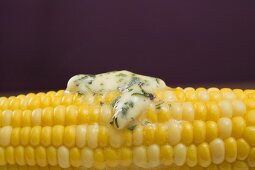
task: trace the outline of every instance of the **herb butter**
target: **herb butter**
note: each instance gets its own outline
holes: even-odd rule
[[[127,71],[113,71],[115,72],[110,72],[94,75],[83,74],[77,75],[71,78],[68,82],[66,90],[70,92],[76,92],[82,95],[84,94],[91,93],[95,94],[100,93],[117,90],[117,91],[121,92],[121,95],[115,99],[112,105],[115,109],[115,113],[110,123],[117,128],[121,129],[127,126],[143,113],[144,113],[151,103],[154,102],[154,92],[156,89],[166,87],[166,85],[164,81],[158,78],[150,77],[137,74]]]

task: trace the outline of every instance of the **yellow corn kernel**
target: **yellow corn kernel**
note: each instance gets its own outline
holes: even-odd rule
[[[218,103],[221,114],[221,117],[226,117],[231,118],[233,113],[231,102],[227,100],[220,100],[222,101],[218,101],[220,102]]]
[[[47,165],[46,152],[45,148],[41,146],[40,146],[36,148],[35,151],[35,158],[37,165],[41,166],[43,167]]]
[[[21,121],[22,111],[18,110],[14,110],[12,114],[14,114],[12,116],[11,125],[14,127],[21,127]]]
[[[199,165],[203,167],[207,167],[211,164],[211,160],[210,151],[209,147],[207,143],[203,143],[199,145],[197,149],[198,157],[198,161]]]
[[[167,129],[167,125],[165,124],[161,124],[163,123],[159,124],[158,123],[157,128],[155,134],[155,139],[156,143],[161,144],[165,144],[167,141],[167,133],[168,133]]]
[[[86,134],[87,130],[86,125],[80,125],[76,126],[76,143],[77,147],[81,148],[85,146],[86,142]]]
[[[232,130],[232,123],[231,119],[227,118],[220,118],[217,123],[218,123],[218,133],[220,138],[225,139],[231,136]]]
[[[51,105],[52,104],[51,101],[51,97],[49,96],[41,96],[41,103],[42,107],[46,107]]]
[[[251,148],[251,149],[248,156],[248,161],[247,161],[250,167],[255,167],[255,148]]]
[[[254,126],[255,124],[255,110],[253,110],[249,111],[249,112],[245,114],[245,120],[247,125],[250,126]]]
[[[143,146],[139,146],[134,148],[133,149],[133,161],[134,165],[135,165],[142,168],[146,168],[147,166],[147,161],[146,148]],[[104,150],[107,151],[105,154],[106,158],[115,160],[117,159],[115,154],[106,153],[109,152],[110,151]],[[117,161],[116,163],[114,162],[116,164],[109,164],[108,162],[108,166],[112,166],[113,167],[117,165]]]
[[[198,88],[197,90],[196,88],[197,96],[201,101],[208,101],[210,98],[208,92],[205,88]]]
[[[118,164],[119,157],[116,151],[110,148],[106,148],[104,151],[104,152],[106,163],[109,167],[116,167]]]
[[[70,161],[69,154],[69,150],[64,146],[60,146],[57,150],[58,165],[62,168],[69,168],[70,166],[70,164],[69,159]]]
[[[147,152],[147,157],[148,167],[152,168],[156,167],[160,165],[160,149],[158,145],[154,144],[149,146],[148,145]]]
[[[17,164],[22,166],[26,164],[25,163],[24,148],[21,146],[19,146],[15,148],[14,153],[15,157],[15,161]]]
[[[168,166],[172,164],[173,162],[173,150],[172,146],[168,145],[162,145],[160,148],[160,159],[163,165]]]
[[[54,147],[50,146],[51,147],[48,147],[46,151],[47,155],[47,160],[48,164],[52,166],[56,166],[58,161],[57,155],[57,151]]]
[[[33,166],[36,165],[36,161],[35,158],[36,152],[35,154],[34,148],[33,148],[30,146],[26,147],[25,147],[24,151],[25,161],[29,166]]]
[[[217,138],[218,134],[218,128],[216,123],[212,121],[207,121],[206,124],[206,141],[209,142],[216,138]]]
[[[227,88],[223,88],[222,90],[221,88],[222,96],[223,98],[229,100],[234,100],[236,97],[234,93],[233,93],[231,89]]]
[[[20,144],[20,129],[22,128],[14,128],[12,129],[11,138],[11,145],[16,146]]]
[[[216,121],[220,118],[220,111],[218,105],[214,102],[207,102],[207,112],[208,110],[207,116],[207,120]]]
[[[0,166],[2,166],[6,164],[5,153],[4,148],[0,147]]]
[[[11,165],[15,163],[14,150],[15,149],[11,146],[8,146],[5,150],[5,158],[7,163]]]
[[[245,140],[246,138],[246,140],[251,146],[255,146],[255,127],[253,126],[249,126],[245,128],[243,136]]]
[[[218,164],[222,163],[224,161],[225,157],[225,149],[224,142],[221,140],[223,139],[217,138],[215,139],[214,140],[210,142],[209,146],[210,148],[211,158],[213,163]]]
[[[237,159],[240,160],[245,160],[247,158],[250,151],[250,147],[248,143],[243,139],[241,138],[242,139],[238,139],[237,142]]]
[[[53,127],[52,130],[52,135],[51,139],[52,137],[52,142],[53,146],[56,146],[57,147],[63,144],[63,138],[64,130],[64,126],[58,125],[57,125]]]
[[[169,120],[168,127],[168,136],[169,142],[171,145],[175,145],[179,143],[181,139],[181,132],[182,128],[180,123],[176,121],[172,120],[170,122]]]
[[[27,95],[28,99],[27,97],[28,103],[28,108],[31,109],[39,108],[40,106],[41,100],[40,102],[40,98],[41,97],[37,96],[34,95],[30,97],[28,96]]]
[[[35,126],[41,126],[42,124],[42,119],[41,121],[42,117],[42,109],[36,109],[32,111],[32,118],[31,122],[32,120],[32,125]]]
[[[31,120],[32,114],[30,110],[26,110],[24,111],[23,111],[21,119],[21,126],[24,127],[31,126]]]
[[[66,107],[65,120],[65,124],[68,125],[72,125],[77,124],[77,122],[78,108],[76,106],[70,105],[72,106],[68,106]]]
[[[240,100],[233,100],[232,103],[233,111],[233,115],[236,116],[243,116],[244,114],[245,112],[246,114],[246,106],[244,102]]]
[[[98,122],[99,112],[100,114],[100,109],[98,105],[93,105],[89,107],[89,114],[90,112],[89,117],[89,123],[91,123]]]
[[[193,140],[193,127],[191,123],[189,122],[183,122],[182,125],[182,135],[181,140],[182,138],[182,143],[186,144],[187,145],[191,144]]]
[[[41,131],[41,135],[40,137],[41,141],[40,141],[43,146],[49,146],[51,144],[52,132],[52,128],[48,126],[44,127],[42,127]]]
[[[98,131],[99,127],[98,129],[98,124],[93,124],[95,125],[88,125],[86,135],[87,133],[86,139],[87,137],[87,143],[90,148],[97,148],[98,144]]]
[[[75,126],[66,126],[64,131],[64,135],[63,139],[64,141],[64,145],[69,147],[73,147],[75,144],[76,131]]]
[[[181,120],[182,120],[182,116],[183,108],[181,104],[176,102],[172,103],[171,102],[171,107],[169,108],[169,112],[170,112],[172,117],[174,118],[172,119]]]
[[[78,167],[76,168],[80,167],[81,164],[80,159],[81,155],[80,154],[80,150],[75,147],[71,149],[70,150],[70,164],[74,167]]]
[[[20,136],[21,138],[22,136],[22,140],[20,140],[20,143],[25,146],[26,145],[30,144],[29,143],[29,138],[31,130],[31,127],[23,127],[22,129],[21,127]]]
[[[89,109],[87,105],[83,105],[79,107],[77,118],[78,124],[84,124],[90,122],[88,121],[89,115]]]
[[[224,162],[217,167],[221,170],[232,170],[231,164],[227,162]]]
[[[158,115],[156,111],[155,112],[155,108],[149,107],[146,114],[148,121],[153,122],[157,122],[158,120]]]
[[[62,101],[62,96],[52,96],[51,99],[52,106],[57,106],[61,105]]]
[[[198,158],[197,157],[198,153],[197,155],[197,148],[196,146],[192,144],[193,145],[188,146],[187,149],[187,165],[191,167],[193,167],[197,165]]]
[[[10,145],[12,131],[12,127],[10,126],[7,126],[0,128],[0,146],[6,146]]]
[[[186,146],[180,143],[181,144],[177,144],[174,148],[173,151],[174,159],[174,163],[179,166],[185,165],[183,164],[186,162],[187,148]]]
[[[204,121],[197,120],[193,122],[193,137],[194,135],[193,139],[194,143],[199,144],[205,141],[206,133],[206,125]]]
[[[41,126],[34,126],[36,127],[32,127],[30,134],[30,143],[32,146],[36,146],[40,144],[41,129]]]
[[[245,120],[241,117],[235,117],[233,118],[232,119],[232,133],[233,137],[238,138],[242,137],[244,130],[246,126],[246,124]]]
[[[20,103],[20,99],[19,99],[15,97],[16,98],[11,99],[9,103],[9,107],[12,111],[13,110],[19,109]]]
[[[53,108],[49,107],[45,108],[44,108],[41,115],[42,126],[52,126],[53,124]]]
[[[185,102],[184,104],[183,102],[183,108],[182,119],[188,121],[192,122],[194,120],[194,116],[195,112],[194,109],[193,104],[189,102]]]
[[[99,145],[100,147],[104,147],[107,146],[109,137],[109,133],[107,128],[104,126],[100,126],[98,132],[98,139]]]
[[[9,104],[9,100],[5,97],[1,97],[0,100],[0,108],[4,110],[8,108]]]
[[[68,105],[72,104],[73,100],[73,94],[69,93],[64,95],[63,95],[61,104],[62,103],[64,105]]]
[[[236,161],[237,155],[237,143],[235,139],[231,137],[229,138],[224,141],[225,145],[225,159],[226,161],[231,163],[235,161]]]
[[[207,110],[206,105],[202,102],[196,102],[194,103],[195,115],[195,120],[201,120],[205,121],[207,117]]]
[[[233,168],[233,170],[253,170],[249,167],[248,166],[245,162],[241,161],[237,161],[235,162],[234,162],[232,166]]]
[[[137,126],[136,126],[133,132],[133,143],[135,146],[143,144],[143,126],[139,125]]]
[[[128,148],[124,147],[120,149],[120,156],[119,154],[120,158],[120,165],[122,166],[126,166],[126,167],[130,165],[132,162],[132,151]]]
[[[61,105],[58,105],[60,106],[56,106],[54,109],[54,111],[53,115],[54,113],[53,119],[54,125],[64,125],[65,123],[65,115],[66,107]]]
[[[154,142],[155,132],[156,129],[154,125],[153,127],[153,124],[148,124],[144,126],[143,131],[143,135],[144,143],[148,145],[153,143]]]
[[[92,167],[94,162],[94,158],[93,151],[91,149],[87,148],[83,148],[81,151],[81,166],[86,168],[90,168]]]
[[[186,87],[185,92],[185,96],[187,101],[195,101],[197,99],[196,92],[194,89],[187,89]]]
[[[158,118],[158,121],[161,122],[165,122],[169,120],[171,116],[171,114],[169,112],[169,105],[165,103],[164,103],[160,105],[160,109],[159,109],[157,114]]]
[[[113,109],[108,105],[103,105],[100,110],[99,117],[99,124],[103,125],[107,124],[111,121],[112,115],[111,110]]]
[[[130,130],[125,130],[123,133],[122,138],[123,138],[122,142],[123,140],[123,145],[126,146],[132,146],[132,131]]]
[[[11,125],[12,115],[12,111],[8,110],[6,110],[2,112],[2,126],[10,126]]]
[[[94,152],[94,162],[95,160],[94,165],[97,170],[98,169],[105,169],[104,154],[102,149],[96,149]]]

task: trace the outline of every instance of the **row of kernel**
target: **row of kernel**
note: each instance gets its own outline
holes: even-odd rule
[[[245,161],[237,161],[233,163],[229,163],[225,162],[221,164],[218,165],[212,164],[208,167],[204,168],[205,167],[198,166],[190,167],[186,165],[182,166],[178,166],[174,165],[170,166],[160,166],[156,168],[150,169],[153,170],[250,170],[254,170],[255,168],[249,167]],[[9,165],[5,166],[0,166],[0,169],[3,170],[62,170],[62,168],[58,166],[48,166],[44,167],[36,166],[29,166],[23,165],[25,166],[13,165]],[[134,165],[132,165],[128,167],[119,166],[118,169],[119,170],[140,170],[142,169]],[[69,166],[68,170],[79,170],[82,168],[70,167]],[[107,168],[107,170],[116,170],[116,168],[114,167],[112,168]],[[94,170],[94,168],[89,168],[86,170]]]
[[[149,123],[145,125],[137,125],[133,130],[125,129],[121,131],[114,128],[114,127],[95,124],[87,125],[88,124],[64,126],[62,125],[47,126],[21,127],[23,128],[7,126],[0,128],[0,146],[16,145],[31,145],[35,146],[40,145],[47,146],[51,145],[56,146],[64,145],[70,147],[76,146],[80,148],[86,146],[92,148],[110,146],[117,148],[123,146],[130,146],[148,145],[156,143],[161,145],[167,143],[174,145],[181,142],[188,145],[193,143],[196,144],[200,144],[204,142],[210,142],[216,138],[225,139],[229,137],[233,137],[237,139],[243,137],[251,146],[255,146],[255,126],[246,126],[243,117],[237,117],[232,119],[226,118],[221,118],[218,122],[208,121],[206,122],[197,120],[192,123],[190,122],[172,120],[166,123],[161,123],[155,124]]]
[[[211,100],[213,101],[223,99],[231,100],[236,99],[240,99],[242,100],[248,97],[249,97],[247,91],[244,91],[240,89],[231,89],[225,88],[221,89],[215,88],[208,88],[210,89],[200,88],[195,89],[189,87],[184,89],[177,87],[179,88],[174,89],[174,92],[176,97],[178,101],[196,101],[194,100],[207,101]]]
[[[54,107],[47,107],[43,109],[27,110],[22,111],[18,110],[11,111],[11,110],[0,111],[0,127],[7,126],[19,127],[36,126],[43,126],[64,125],[71,125],[89,123],[93,123],[108,124],[111,120],[112,112],[112,108],[108,105],[102,105],[104,106],[96,105],[79,105],[81,106],[70,105],[68,106],[61,105]]]
[[[110,92],[106,93],[103,95],[97,94],[95,95],[91,94],[81,95],[81,96],[76,93],[65,93],[64,90],[60,90],[56,92],[52,91],[51,91],[47,93],[41,93],[33,94],[35,93],[30,93],[26,95],[18,95],[17,97],[13,96],[9,97],[10,98],[5,97],[1,97],[0,100],[0,110],[21,110],[42,108],[49,107],[54,107],[60,105],[67,105],[76,104],[87,103],[89,104],[94,103],[99,104],[103,102],[109,104],[120,94],[117,92]]]
[[[226,100],[221,100],[218,102],[169,102],[169,104],[168,105],[164,104],[161,105],[156,109],[152,107],[149,108],[146,114],[147,119],[148,119],[153,122],[158,122],[156,121],[162,122],[170,120],[168,119],[184,120],[188,121],[201,120],[209,120],[216,121],[220,118],[223,117],[227,117],[229,118],[238,116],[242,116],[247,112],[245,103],[243,101],[239,100],[228,101]]]
[[[187,146],[181,143],[174,146],[168,145],[155,145],[132,147],[134,148],[123,147],[119,149],[115,149],[107,147],[94,149],[86,148],[79,149],[75,147],[70,149],[66,148],[64,145],[57,148],[53,147],[48,147],[46,148],[41,146],[34,148],[30,146],[25,147],[21,146],[15,147],[10,146],[5,148],[0,147],[0,165],[13,164],[34,166],[35,164],[43,167],[49,165],[54,166],[58,165],[63,168],[67,168],[71,166],[76,167],[82,167],[89,168],[94,167],[98,169],[103,169],[106,167],[129,166],[133,163],[136,166],[144,168],[153,168],[161,165],[168,166],[174,165],[181,166],[186,165],[189,167],[193,167],[198,165],[202,167],[208,167],[212,164],[221,164],[225,161],[229,163],[233,163],[237,160],[246,160],[250,167],[255,167],[255,148],[252,148],[246,153],[240,144],[236,143],[236,148],[233,143],[233,139],[230,138],[229,141],[223,141],[220,139],[216,139],[210,143],[203,143],[197,146],[193,145]]]
[[[26,95],[22,95],[14,96],[8,97],[10,98],[2,97],[0,99],[0,109],[5,110],[7,109],[12,110],[18,110],[16,109],[22,110],[31,109],[42,108],[52,106],[56,106],[60,104],[70,104],[74,102],[77,98],[77,94],[65,94],[63,90],[59,90],[61,91],[55,92],[51,91],[47,93],[41,93],[33,94],[35,93],[30,93]]]

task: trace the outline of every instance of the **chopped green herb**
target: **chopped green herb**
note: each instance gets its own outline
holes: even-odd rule
[[[157,109],[161,109],[161,105],[165,102],[162,102],[155,105],[156,110]]]
[[[118,97],[113,100],[111,104],[111,105],[113,108],[118,101],[119,101],[120,97],[119,95]]]
[[[129,109],[129,107],[122,107],[121,110],[122,116],[126,116],[127,113]]]
[[[156,78],[156,81],[159,85],[160,79],[159,78]]]
[[[115,121],[114,121],[117,128],[119,128],[117,117],[115,117]]]

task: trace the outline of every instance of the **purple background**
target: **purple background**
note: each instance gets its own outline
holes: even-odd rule
[[[88,1],[26,1],[0,1],[0,92],[13,91],[58,89],[65,88],[67,80],[73,75],[80,73],[98,73],[107,71],[124,69],[143,74],[158,76],[167,81],[168,84],[174,86],[179,84],[204,83],[238,82],[255,81],[255,5],[254,1],[194,1],[169,0],[161,1],[152,0],[120,1],[98,1],[94,0]]]

